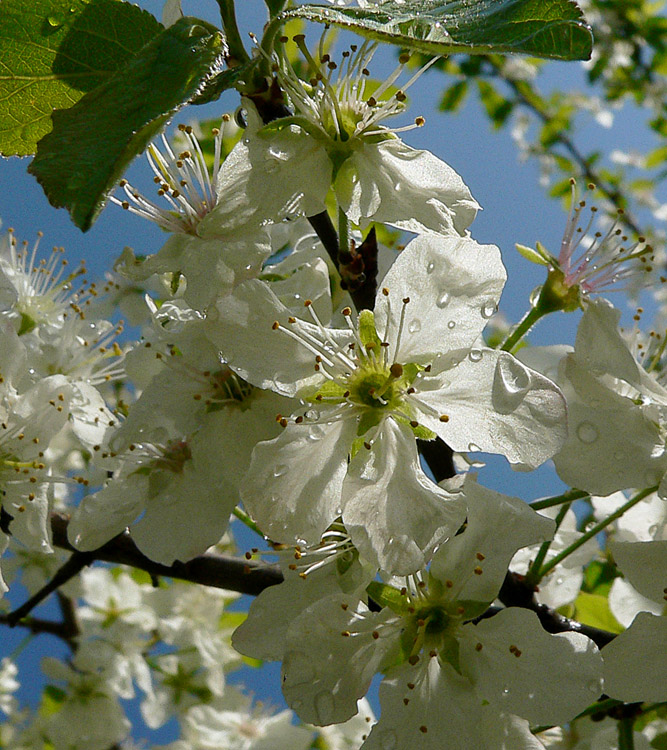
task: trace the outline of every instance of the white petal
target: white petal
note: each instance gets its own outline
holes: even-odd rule
[[[568,405],[569,435],[559,454],[554,457],[556,469],[561,479],[570,485],[600,495],[607,495],[618,490],[633,487],[645,487],[658,484],[667,464],[664,456],[653,457],[663,444],[659,429],[655,422],[629,399],[616,394],[595,379],[570,355],[563,361],[564,374],[577,393],[573,393],[570,387],[565,388]]]
[[[272,329],[276,320],[284,327],[299,333],[302,329],[319,339],[324,335],[315,325],[298,320],[294,323],[289,323],[291,313],[264,282],[252,280],[240,285],[233,294],[219,299],[215,312],[209,316],[210,322],[209,336],[220,348],[223,359],[246,380],[261,388],[269,388],[285,396],[294,396],[298,390],[308,383],[324,381],[314,370],[316,354],[284,331]],[[344,330],[326,329],[329,336],[343,346],[353,338],[351,332]]]
[[[561,724],[570,720],[598,698],[602,691],[602,659],[596,646],[589,638],[577,633],[551,635],[544,631],[535,613],[519,607],[510,607],[476,625],[468,625],[462,628],[460,657],[463,671],[471,679],[480,695],[505,711],[515,713],[536,724]],[[518,658],[510,649],[512,645],[521,652]],[[476,648],[478,643],[482,644],[481,651]]]
[[[667,639],[667,617],[659,617],[646,613],[639,613],[628,630],[618,636],[601,651],[604,661],[604,690],[610,697],[627,702],[660,702],[667,701]]]
[[[418,669],[407,665],[391,670],[380,686],[381,716],[361,750],[542,750],[543,746],[530,732],[527,722],[515,716],[503,714],[494,706],[484,704],[468,680],[456,673],[449,664],[440,664],[434,657]]]
[[[232,643],[235,649],[245,655],[264,660],[274,661],[283,659],[287,631],[292,622],[308,607],[331,595],[341,593],[336,574],[331,565],[312,572],[303,578],[296,573],[286,570],[285,581],[278,585],[269,587],[260,593],[251,604],[246,620],[237,628],[232,637]]]
[[[245,507],[266,535],[273,540],[287,543],[304,541],[311,544],[318,543],[324,530],[342,511],[341,491],[347,468],[348,453],[355,436],[356,422],[352,419],[339,419],[333,422],[310,425],[291,424],[274,440],[259,443],[254,449],[249,470],[242,484],[242,496]]]
[[[420,361],[427,355],[432,355],[472,346],[495,311],[507,276],[497,247],[493,245],[480,245],[469,237],[422,235],[412,240],[401,253],[382,281],[375,303],[375,312],[378,334],[383,337],[385,329],[389,331],[390,350],[397,362]],[[405,298],[411,299],[405,308],[405,323],[398,351],[396,339]],[[389,289],[389,296],[383,295],[382,288]]]
[[[442,234],[463,233],[472,222],[479,207],[461,178],[452,168],[429,152],[411,148],[398,139],[389,139],[377,144],[365,143],[346,160],[337,175],[335,185],[337,196],[350,219],[355,223],[365,226],[371,221],[388,223],[411,232],[432,232]]]
[[[394,648],[399,632],[392,629],[392,638],[373,636],[387,629],[386,622],[395,617],[392,613],[363,611],[360,615],[356,610],[358,600],[344,595],[333,595],[307,608],[293,623],[288,631],[283,667],[283,692],[288,704],[302,720],[317,725],[325,725],[345,721],[358,712],[357,700],[365,695],[372,679],[387,652]]]
[[[436,546],[457,531],[466,516],[465,500],[459,495],[447,493],[427,478],[420,466],[414,437],[409,429],[389,418],[384,420],[373,441],[371,450],[362,448],[351,461],[343,487],[344,506],[343,519],[349,534],[363,557],[377,563],[378,567],[395,575],[408,575],[424,567]]]
[[[250,123],[243,136],[226,159],[218,173],[215,189],[218,198],[215,208],[198,224],[198,234],[205,238],[212,238],[249,225],[259,227],[266,221],[274,222],[299,214],[310,216],[325,210],[325,200],[331,181],[332,165],[323,146],[317,141],[301,131],[291,128],[269,135],[257,135],[255,105],[244,99]]]
[[[468,520],[465,530],[442,545],[434,557],[430,570],[432,576],[441,582],[450,581],[454,583],[450,595],[458,599],[488,603],[496,597],[505,576],[510,560],[517,550],[525,546],[553,538],[555,522],[538,514],[523,501],[485,488],[469,477],[464,484],[463,491],[468,507]]]
[[[667,584],[667,540],[642,542],[622,542],[610,541],[609,549],[625,577],[640,594],[654,601],[664,601]]]
[[[527,368],[509,353],[486,349],[471,349],[467,357],[451,367],[438,370],[438,363],[434,364],[432,372],[419,380],[417,393],[412,397],[419,412],[417,419],[435,432],[455,451],[483,451],[505,455],[511,463],[535,467],[554,455],[562,445],[566,435],[566,415],[564,398],[555,384],[540,374]],[[447,415],[449,419],[443,423],[437,415]]]
[[[622,578],[617,578],[613,581],[608,598],[610,611],[619,623],[625,627],[629,627],[637,614],[643,611],[657,615],[661,615],[664,608],[662,603],[642,596],[632,585]]]

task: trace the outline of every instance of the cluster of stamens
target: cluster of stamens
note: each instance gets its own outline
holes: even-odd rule
[[[403,73],[410,58],[408,54],[401,54],[397,68],[377,88],[370,80],[369,66],[378,44],[366,40],[359,46],[354,44],[342,53],[342,62],[339,66],[325,50],[326,30],[320,40],[317,52],[313,55],[307,48],[304,34],[295,35],[292,40],[303,54],[306,64],[307,81],[302,81],[295,72],[284,45],[289,41],[289,37],[281,37],[277,46],[277,59],[272,61],[275,74],[281,87],[287,94],[295,112],[326,132],[329,138],[339,141],[346,141],[352,138],[401,132],[423,126],[424,117],[415,118],[414,123],[400,128],[389,129],[378,126],[381,120],[405,112],[406,91],[435,61],[436,57],[410,77],[400,90],[389,93]]]
[[[654,257],[651,246],[647,245],[644,237],[639,237],[636,242],[628,244],[628,238],[620,227],[624,210],[618,209],[616,218],[605,233],[598,231],[590,234],[598,210],[596,206],[590,207],[590,216],[585,226],[580,223],[583,212],[587,205],[585,200],[577,201],[575,180],[571,178],[572,201],[558,259],[560,267],[564,274],[564,282],[567,287],[578,286],[584,294],[606,292],[611,290],[620,291],[626,288],[629,281],[638,276],[652,273]],[[588,184],[589,190],[595,190],[595,185]]]
[[[162,228],[171,232],[196,235],[196,228],[202,218],[214,208],[217,198],[214,186],[222,161],[223,125],[231,120],[228,115],[224,115],[221,128],[213,128],[214,144],[213,167],[210,171],[200,144],[191,126],[179,125],[178,130],[186,142],[187,148],[176,154],[166,137],[162,135],[162,151],[152,143],[147,150],[147,158],[154,175],[153,181],[157,187],[157,196],[168,204],[168,208],[159,205],[142,194],[124,178],[119,184],[127,196],[123,201],[111,196],[111,200],[124,209],[155,222]]]

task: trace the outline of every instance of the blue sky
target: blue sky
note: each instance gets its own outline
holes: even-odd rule
[[[494,131],[475,98],[470,96],[460,113],[452,116],[437,112],[437,104],[445,83],[441,73],[429,72],[410,90],[412,106],[410,116],[425,115],[427,126],[406,134],[405,140],[414,147],[430,149],[459,172],[483,208],[470,230],[477,241],[499,245],[510,276],[499,309],[511,321],[517,320],[527,308],[530,291],[542,281],[541,269],[523,260],[514,249],[515,242],[534,246],[537,239],[554,252],[558,249],[566,217],[560,203],[548,198],[538,183],[538,168],[534,162],[519,163],[508,130]],[[85,257],[92,276],[103,273],[127,244],[143,255],[157,251],[165,239],[164,233],[155,226],[109,204],[91,231],[84,235],[72,225],[67,212],[51,208],[34,178],[25,172],[29,159],[0,160],[0,217],[3,229],[13,226],[19,239],[33,240],[38,230],[44,231],[44,249],[57,244],[65,247],[71,264]],[[589,119],[580,133],[582,151],[595,146],[601,149],[644,150],[652,145],[644,129],[636,127],[637,112],[629,107],[616,114],[614,126],[608,130]],[[529,474],[514,474],[501,459],[491,460],[479,479],[488,485],[528,499],[559,492],[562,485],[548,466]],[[25,684],[21,695],[34,704],[38,694],[37,684],[30,684],[28,675],[39,675],[38,659],[61,646],[45,635],[24,649],[20,661]],[[578,315],[558,315],[540,325],[532,339],[536,343],[572,342]],[[543,78],[547,85],[565,88],[580,84],[583,74],[579,63],[553,63],[549,63]],[[235,109],[239,99],[229,91],[221,102],[182,111],[169,128],[197,117],[210,118]],[[265,13],[262,0],[239,0],[239,20],[243,29],[260,32]],[[268,676],[254,675],[252,687],[258,696],[275,704],[280,701],[277,668],[273,668]],[[217,3],[184,1],[185,12],[217,21]],[[372,74],[379,79],[395,65],[395,51],[386,48],[375,59]],[[0,656],[13,652],[26,633],[3,630],[0,640]],[[130,181],[142,182],[147,173],[147,166],[142,158],[136,160],[129,172]],[[160,16],[162,1],[144,0],[138,4]],[[23,592],[13,590],[11,600],[19,602]],[[156,741],[166,741],[166,736],[145,735]],[[624,301],[619,295],[614,301],[621,306]]]

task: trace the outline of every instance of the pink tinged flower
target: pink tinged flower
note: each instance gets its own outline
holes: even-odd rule
[[[583,295],[598,294],[612,290],[621,291],[628,287],[630,281],[639,277],[647,277],[653,269],[652,264],[653,259],[652,250],[643,237],[632,243],[620,227],[623,211],[619,209],[617,217],[605,231],[592,231],[598,209],[594,205],[590,209],[590,216],[587,221],[581,217],[587,205],[585,200],[577,201],[576,182],[571,179],[572,193],[571,205],[558,257],[558,265],[563,274],[563,284],[567,287],[578,287]],[[587,187],[593,191],[596,187],[591,184]]]

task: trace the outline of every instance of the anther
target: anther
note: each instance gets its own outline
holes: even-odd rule
[[[450,418],[449,417],[449,416],[445,414],[441,414],[438,420],[444,423],[448,422]]]

